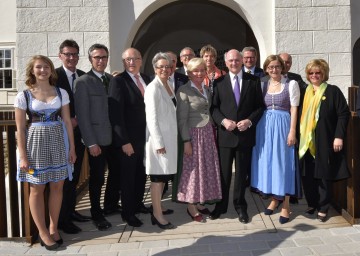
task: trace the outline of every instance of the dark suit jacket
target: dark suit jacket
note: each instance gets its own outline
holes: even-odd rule
[[[254,73],[253,75],[260,78],[264,76],[265,76],[265,74],[263,70],[264,69],[258,68],[260,67],[255,67]],[[245,72],[244,67],[243,65],[242,70],[245,74]]]
[[[73,92],[71,89],[71,85],[70,85],[65,71],[62,65],[61,67],[60,67],[55,70],[58,76],[58,79],[56,83],[56,87],[57,85],[58,87],[66,90],[69,96],[70,102],[70,115],[71,117],[75,117],[75,116],[74,97]],[[79,77],[85,74],[85,72],[81,70],[77,69],[76,72]]]
[[[184,85],[185,84],[189,81],[188,76],[185,75],[180,73],[175,72],[174,74],[175,84],[175,93],[176,93],[180,86]]]
[[[144,151],[145,143],[146,120],[145,111],[145,105],[143,96],[137,86],[128,73],[125,70],[123,73],[113,79],[110,84],[109,93],[109,103],[110,119],[113,129],[113,145],[116,147],[120,147],[128,143],[131,143],[133,147],[141,147]],[[144,74],[140,74],[146,84],[150,83],[150,78]]]
[[[76,115],[84,143],[86,147],[96,144],[100,146],[107,146],[111,144],[112,134],[108,108],[108,96],[101,79],[95,75],[95,74],[92,70],[75,80],[75,91],[74,95]],[[106,73],[106,76],[111,84],[112,75]]]
[[[260,119],[265,108],[259,78],[250,74],[243,72],[241,93],[239,106],[236,104],[229,73],[219,78],[214,81],[214,91],[213,102],[211,111],[214,122],[218,125],[218,139],[220,147],[251,147],[255,145],[255,138],[256,124]],[[246,119],[250,119],[253,125],[245,131],[241,132],[237,129],[231,132],[228,131],[220,124],[224,118],[236,121],[237,122]]]
[[[186,75],[184,67],[183,66],[177,69],[176,70],[175,72],[185,75]]]

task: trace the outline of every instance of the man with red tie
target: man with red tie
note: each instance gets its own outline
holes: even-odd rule
[[[149,77],[139,72],[142,65],[142,58],[140,52],[134,48],[128,48],[122,54],[123,63],[125,71],[113,79],[110,84],[109,97],[109,113],[110,119],[113,129],[113,141],[114,153],[116,157],[114,169],[120,171],[120,181],[119,179],[121,193],[122,217],[130,226],[139,227],[144,223],[135,216],[136,213],[150,213],[150,211],[143,203],[143,197],[145,189],[146,176],[144,162],[145,137],[146,125],[144,95],[145,87],[150,81]]]

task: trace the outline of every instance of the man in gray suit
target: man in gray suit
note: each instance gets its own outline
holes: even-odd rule
[[[89,183],[89,192],[91,207],[91,216],[96,227],[100,230],[108,230],[112,225],[104,218],[100,203],[101,189],[104,183],[104,176],[106,165],[110,158],[109,149],[112,139],[112,131],[109,118],[108,105],[108,87],[112,76],[104,71],[107,66],[109,54],[108,48],[101,44],[93,44],[88,51],[88,56],[93,68],[87,73],[75,80],[75,106],[76,114],[83,141],[88,151],[89,155],[90,174]]]

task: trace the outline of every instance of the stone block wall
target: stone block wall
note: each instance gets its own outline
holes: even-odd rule
[[[74,39],[80,45],[80,58],[78,68],[88,71],[91,67],[87,57],[87,50],[93,43],[101,43],[109,47],[109,19],[108,0],[25,0],[17,0],[17,34],[16,45],[17,69],[17,86],[19,91],[25,88],[24,82],[26,65],[30,57],[37,54],[45,55],[51,58],[54,63],[55,67],[62,65],[58,58],[58,48],[62,41],[66,39]]]
[[[330,69],[330,76],[329,83],[339,86],[347,98],[347,88],[352,85],[351,78],[351,29],[350,0],[299,0],[295,1],[283,0],[275,0],[275,26],[276,52],[289,52],[293,57],[293,64],[291,71],[301,74],[306,82],[304,69],[309,60],[316,58],[323,58],[329,63]]]

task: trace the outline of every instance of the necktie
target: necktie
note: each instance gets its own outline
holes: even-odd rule
[[[108,92],[108,85],[109,87],[108,81],[105,75],[102,75],[101,78],[106,91],[107,94]]]
[[[74,91],[74,82],[76,78],[76,74],[74,72],[72,75],[72,79],[71,90]]]
[[[144,89],[142,84],[139,78],[139,75],[138,74],[134,75],[134,76],[136,80],[137,87],[138,87],[143,97],[144,95]]]
[[[251,74],[251,70],[248,70],[247,73]]]
[[[237,75],[234,77],[235,81],[234,92],[235,98],[237,105],[239,105],[240,99],[240,85],[238,80],[238,76]]]

